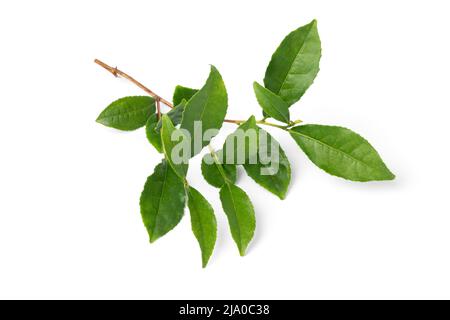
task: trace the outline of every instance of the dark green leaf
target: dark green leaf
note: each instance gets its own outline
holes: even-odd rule
[[[319,125],[302,125],[289,130],[291,135],[313,163],[328,173],[336,176],[355,181],[390,180],[394,179],[395,177],[386,166],[377,152],[366,140],[356,133],[348,129],[342,127]]]
[[[220,197],[223,209],[227,216],[232,236],[239,250],[241,256],[244,256],[248,246],[253,237],[256,225],[255,215],[252,203],[246,193],[241,189],[235,185],[227,183],[220,190]]]
[[[180,178],[184,179],[186,176],[188,168],[188,164],[183,161],[190,158],[180,152],[176,152],[176,148],[181,145],[180,139],[174,142],[174,133],[178,133],[177,137],[182,139],[181,140],[186,139],[182,132],[174,127],[169,117],[166,114],[162,115],[162,120],[161,139],[165,157],[173,169]]]
[[[161,137],[160,133],[156,131],[156,128],[158,123],[157,114],[152,114],[149,118],[146,124],[146,135],[148,140],[155,148],[159,153],[163,152],[162,146]]]
[[[216,242],[217,226],[216,220],[213,209],[209,203],[196,189],[189,187],[188,190],[188,205],[190,212],[192,230],[200,246],[202,254],[202,266],[205,268],[212,253]]]
[[[213,66],[211,66],[211,71],[205,85],[187,103],[184,111],[181,124],[181,128],[189,131],[192,138],[194,137],[194,122],[201,121],[203,132],[209,129],[220,129],[224,120],[227,109],[227,94],[225,86],[221,76],[217,69]],[[203,147],[209,144],[209,140],[203,142],[201,146],[196,146],[194,139],[192,140],[192,147],[191,151],[193,156],[199,153]]]
[[[187,101],[189,101],[192,96],[200,90],[196,89],[193,89],[186,87],[178,85],[175,88],[175,90],[173,96],[173,104],[176,105],[180,104],[184,98]]]
[[[150,238],[150,242],[154,242],[171,230],[179,223],[183,215],[186,197],[183,181],[177,176],[167,161],[163,160],[155,169],[153,174],[149,176],[143,190],[140,200],[140,206],[142,218]]]
[[[319,70],[319,63],[321,55],[321,45],[317,27],[317,23],[314,19],[312,22],[290,33],[282,42],[273,55],[266,71],[264,81],[265,87],[279,96],[290,105],[298,101],[313,82]]]
[[[254,91],[258,102],[266,114],[271,117],[279,121],[289,124],[290,120],[289,109],[289,105],[280,97],[275,94],[269,90],[263,87],[256,82],[253,83]]]
[[[208,153],[203,157],[201,165],[202,174],[206,181],[211,185],[215,187],[220,188],[226,183],[224,176],[226,177],[228,182],[235,183],[237,175],[237,170],[236,165],[232,164],[223,164],[219,161],[215,161],[212,154]],[[215,153],[220,157],[217,159],[220,159],[221,149]]]
[[[151,114],[155,114],[155,102],[153,98],[146,96],[132,96],[128,97],[125,97],[115,101],[108,106],[98,117],[96,121],[106,126],[121,130],[129,131],[137,129],[144,126]]]

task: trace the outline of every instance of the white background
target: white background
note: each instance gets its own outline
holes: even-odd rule
[[[1,110],[0,203],[0,298],[224,298],[296,298],[450,298],[449,111],[450,56],[448,2],[444,1],[58,1],[17,1],[0,2],[0,106]],[[279,139],[292,162],[293,180],[286,201],[281,201],[241,174],[238,184],[251,196],[257,213],[257,231],[246,258],[239,257],[218,199],[218,192],[203,181],[199,168],[199,156],[192,161],[188,180],[212,202],[218,219],[218,242],[209,266],[202,270],[199,248],[191,232],[188,211],[178,227],[151,246],[140,216],[138,202],[144,182],[161,158],[147,142],[143,130],[123,134],[94,122],[101,110],[118,97],[143,93],[125,80],[116,79],[92,62],[97,57],[128,72],[169,100],[176,84],[200,88],[207,77],[210,63],[215,65],[223,75],[229,95],[229,118],[244,118],[261,112],[253,95],[252,81],[261,81],[271,56],[285,34],[317,17],[323,50],[320,73],[312,87],[292,110],[292,116],[309,122],[347,126],[369,139],[398,178],[393,182],[360,184],[329,176],[310,163],[290,137],[278,130],[269,130]],[[215,146],[235,127],[227,123]]]

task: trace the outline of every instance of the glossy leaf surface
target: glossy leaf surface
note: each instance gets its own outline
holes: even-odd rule
[[[290,134],[312,162],[325,171],[330,174],[350,180],[357,181],[390,180],[395,178],[394,174],[388,169],[375,149],[370,145],[368,141],[356,133],[346,128],[334,126],[316,125],[311,124],[294,127],[290,130]]]
[[[254,90],[257,100],[259,104],[267,115],[279,121],[289,124],[290,118],[289,109],[289,105],[280,97],[275,94],[269,90],[260,85],[256,82],[253,83]]]
[[[209,203],[196,189],[189,187],[188,190],[188,205],[190,212],[192,230],[200,246],[202,255],[202,266],[205,268],[213,252],[217,235],[217,224],[213,209]]]
[[[221,76],[217,69],[213,66],[211,66],[211,70],[208,78],[205,84],[186,104],[180,128],[187,130],[191,135],[192,139],[192,145],[191,150],[193,156],[199,153],[203,147],[209,144],[209,141],[201,141],[198,146],[194,138],[194,127],[196,122],[201,124],[202,128],[201,134],[210,129],[220,129],[224,120],[228,105],[227,94],[225,86]]]
[[[119,99],[110,104],[106,109],[101,112],[96,121],[106,126],[121,130],[128,131],[134,130],[144,126],[151,115],[155,113],[155,103],[154,99],[148,96],[131,96]]]
[[[145,184],[140,200],[140,206],[142,219],[150,237],[150,242],[154,242],[171,230],[179,223],[183,215],[186,197],[185,190],[183,182],[164,159],[155,169],[153,174],[149,176]]]
[[[239,250],[240,255],[244,256],[248,246],[253,237],[256,225],[255,215],[253,206],[249,198],[245,192],[234,184],[226,183],[220,190],[220,197],[223,209],[227,216],[231,233],[234,240]]]
[[[290,33],[282,42],[273,55],[266,71],[264,82],[266,88],[279,96],[290,105],[298,101],[313,82],[319,70],[319,65],[321,54],[321,44],[317,28],[317,23],[314,19],[312,22]]]

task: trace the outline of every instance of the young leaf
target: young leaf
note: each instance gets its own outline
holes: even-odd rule
[[[319,70],[319,63],[321,55],[321,45],[317,27],[317,23],[314,19],[312,22],[290,33],[281,43],[273,55],[265,74],[264,83],[266,88],[279,96],[290,105],[298,101],[313,82]]]
[[[183,215],[186,197],[183,181],[177,176],[167,161],[163,160],[160,164],[156,166],[154,172],[147,180],[140,198],[140,206],[142,218],[149,235],[151,244],[174,228],[180,221]]]
[[[225,86],[221,76],[217,69],[213,66],[211,66],[211,70],[208,78],[204,86],[190,99],[186,105],[181,123],[181,128],[188,130],[193,138],[194,136],[194,122],[201,121],[203,132],[209,129],[220,129],[224,120],[227,109],[227,94]],[[191,152],[193,156],[199,153],[203,147],[209,144],[209,141],[203,141],[202,146],[196,146],[195,141],[199,139],[192,139],[192,143]]]
[[[293,128],[289,130],[291,135],[312,162],[325,171],[330,174],[350,180],[357,181],[390,180],[394,179],[395,175],[388,169],[375,149],[366,140],[356,133],[348,129],[342,127],[319,125],[301,125]]]
[[[131,96],[119,99],[110,104],[108,107],[101,112],[96,121],[106,126],[121,130],[128,131],[134,130],[144,126],[151,114],[155,114],[155,102],[153,98],[146,96]]]
[[[220,197],[223,209],[227,216],[232,236],[239,250],[241,256],[244,256],[247,248],[254,234],[256,223],[253,205],[245,192],[234,184],[226,183],[220,190]]]
[[[237,170],[236,165],[232,164],[224,164],[218,163],[213,159],[213,155],[207,153],[202,159],[201,168],[202,174],[206,181],[211,185],[215,187],[220,188],[226,183],[225,176],[228,182],[235,183],[237,176]],[[215,153],[219,155],[222,151],[220,150]]]
[[[249,163],[244,164],[243,166],[247,174],[258,184],[281,199],[285,199],[291,178],[291,172],[289,160],[277,141],[269,134],[259,127],[257,127],[259,131],[264,132],[268,140],[258,140],[258,152],[257,163],[253,164]]]
[[[173,104],[176,105],[180,104],[182,101],[183,100],[189,101],[192,96],[200,90],[196,89],[193,89],[186,87],[178,85],[175,88],[175,90],[173,96]]]
[[[258,102],[266,114],[271,117],[279,121],[289,124],[290,120],[289,109],[289,105],[280,97],[275,94],[269,90],[260,85],[255,81],[253,85],[256,97]]]
[[[200,246],[202,255],[202,264],[203,268],[206,266],[215,246],[217,230],[217,224],[213,209],[209,203],[196,189],[189,187],[188,190],[188,205],[190,212],[192,230]]]
[[[160,133],[156,131],[157,124],[159,123],[158,121],[157,114],[152,114],[149,118],[146,124],[146,135],[148,140],[155,148],[159,153],[163,152],[162,146],[161,137]]]
[[[184,163],[184,159],[182,159],[182,155],[177,155],[181,159],[174,159],[173,149],[181,142],[177,141],[173,141],[173,134],[177,130],[173,125],[169,117],[164,114],[161,120],[162,121],[161,138],[163,149],[165,156],[170,165],[179,177],[183,179],[186,177],[187,172],[188,168],[188,164]],[[178,130],[179,134],[179,137],[182,137],[182,132]]]

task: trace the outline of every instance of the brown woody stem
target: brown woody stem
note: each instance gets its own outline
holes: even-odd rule
[[[163,103],[170,108],[173,108],[173,105],[168,101],[158,95],[157,94],[129,75],[115,67],[114,68],[101,61],[95,58],[94,62],[102,67],[111,73],[116,77],[120,77],[119,76],[128,80],[146,92],[151,96],[157,101],[159,100],[159,101]]]

